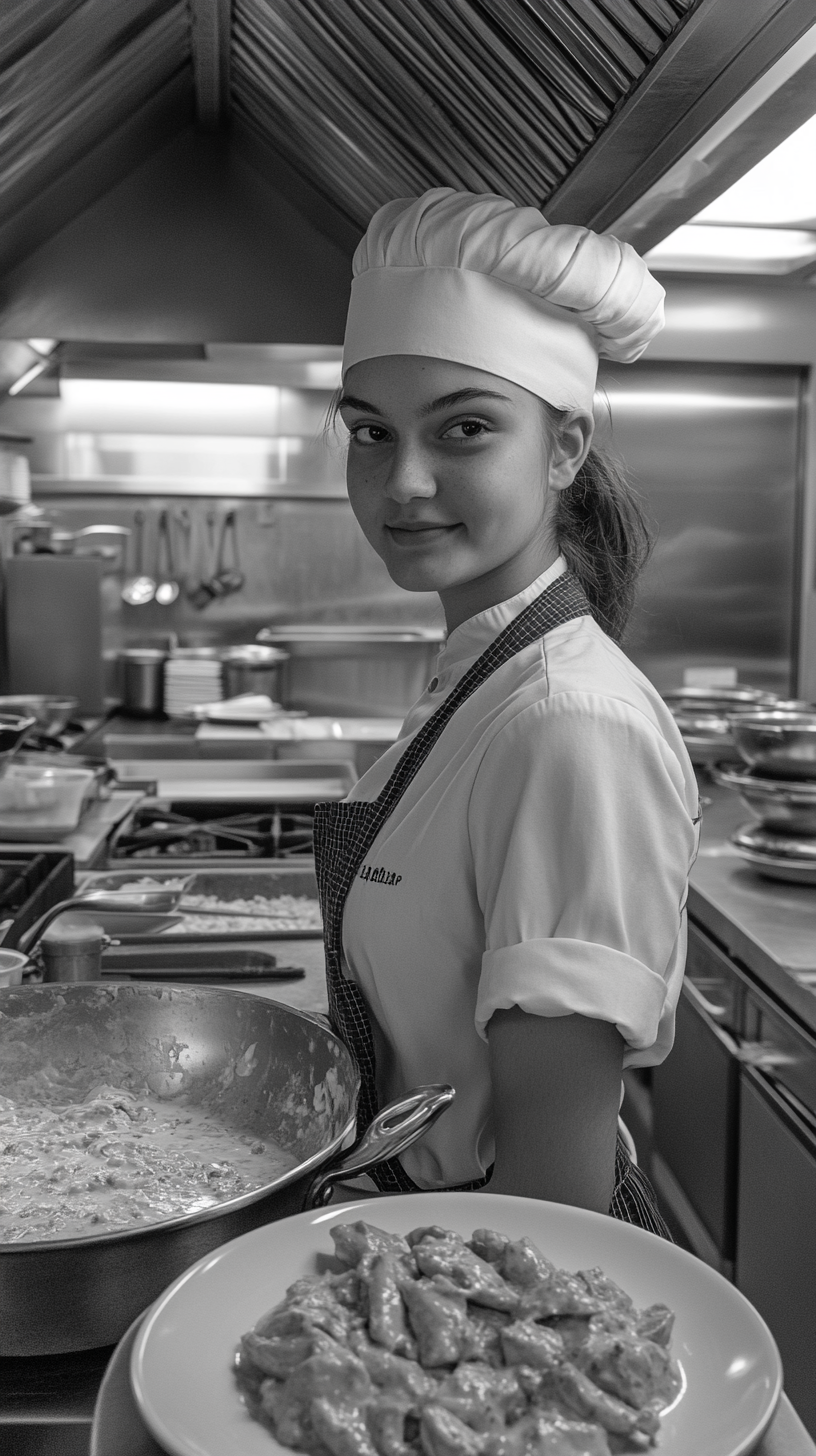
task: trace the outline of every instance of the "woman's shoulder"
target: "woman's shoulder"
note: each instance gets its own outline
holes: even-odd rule
[[[676,722],[656,688],[643,673],[591,618],[580,618],[551,631],[543,640],[539,663],[509,697],[494,728],[499,739],[529,740],[531,744],[554,750],[557,744],[579,755],[590,751],[597,740],[599,752],[604,745],[612,752],[625,740],[628,755],[637,753],[639,743],[647,753],[655,750],[674,761],[690,786],[695,776]]]
[[[595,696],[628,702],[650,716],[654,713],[662,720],[664,714],[671,716],[656,688],[619,645],[606,635],[592,617],[582,617],[553,630],[541,640],[548,697],[555,698],[560,695],[590,693]]]

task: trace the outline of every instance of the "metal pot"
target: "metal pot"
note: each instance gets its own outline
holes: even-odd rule
[[[158,648],[133,648],[121,650],[116,656],[120,666],[123,707],[126,713],[138,717],[154,717],[163,713],[164,695],[164,669],[168,653]]]
[[[402,718],[425,689],[433,675],[444,632],[435,628],[378,627],[368,624],[294,624],[263,628],[257,635],[257,641],[285,647],[291,657],[286,669],[286,707],[315,715]]]
[[[222,653],[222,678],[224,697],[229,698],[247,693],[265,694],[278,703],[281,699],[281,677],[283,664],[288,660],[289,654],[279,649],[255,644],[226,648]]]
[[[212,1249],[260,1225],[325,1202],[332,1183],[397,1154],[425,1130],[453,1099],[452,1088],[422,1088],[381,1112],[353,1153],[341,1154],[354,1134],[359,1078],[349,1052],[322,1020],[258,996],[219,989],[146,984],[86,984],[15,987],[0,994],[0,1095],[13,1097],[25,1048],[24,1072],[65,1064],[86,1069],[90,1089],[104,1058],[112,1057],[144,1082],[203,1106],[233,1131],[271,1138],[298,1158],[297,1166],[262,1187],[204,1211],[146,1226],[59,1241],[0,1245],[0,1356],[30,1356],[115,1344],[135,1317],[181,1272]]]

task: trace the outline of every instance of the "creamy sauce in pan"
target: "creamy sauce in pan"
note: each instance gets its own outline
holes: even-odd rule
[[[44,1084],[37,1095],[20,1102],[0,1095],[0,1244],[91,1236],[200,1211],[260,1187],[294,1167],[298,1159],[268,1139],[230,1131],[204,1109],[104,1084],[91,1089],[82,1100],[55,1106],[52,1089]]]

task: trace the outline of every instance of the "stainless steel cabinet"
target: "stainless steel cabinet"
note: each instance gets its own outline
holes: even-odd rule
[[[786,1391],[810,1433],[816,1437],[816,1132],[808,1117],[799,1115],[759,1070],[748,1067],[741,1074],[740,1141],[736,1283],[766,1319],[778,1343],[784,1367]]]
[[[728,959],[696,926],[690,926],[686,979],[677,1010],[675,1045],[669,1058],[652,1072],[652,1091],[654,1152],[652,1170],[656,1188],[696,1252],[731,1277],[734,1258],[739,1069],[737,1038],[744,981]]]

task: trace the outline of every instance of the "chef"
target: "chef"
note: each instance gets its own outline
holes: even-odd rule
[[[620,472],[592,449],[593,397],[599,355],[624,363],[637,358],[662,324],[662,290],[629,245],[577,226],[549,226],[539,211],[500,198],[441,189],[387,204],[375,214],[356,252],[338,409],[349,434],[347,475],[350,503],[366,537],[400,587],[439,594],[449,630],[434,677],[405,720],[400,737],[340,804],[319,806],[315,826],[331,1017],[361,1068],[361,1124],[382,1104],[420,1084],[451,1082],[456,1101],[421,1140],[374,1175],[381,1191],[472,1188],[551,1199],[605,1212],[665,1235],[648,1180],[631,1162],[617,1130],[622,1067],[655,1065],[669,1053],[684,964],[687,878],[697,845],[698,796],[695,778],[676,725],[657,692],[618,647],[649,542],[642,515]]]

